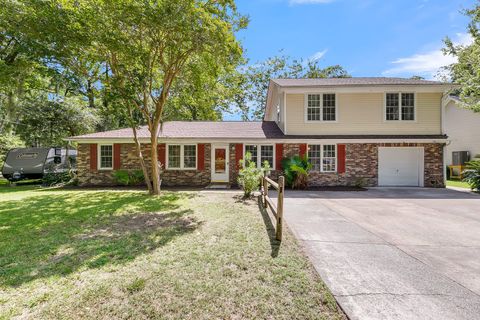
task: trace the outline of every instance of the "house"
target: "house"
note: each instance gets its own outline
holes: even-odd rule
[[[271,164],[273,178],[282,173],[281,158],[307,154],[314,167],[308,178],[311,185],[328,186],[339,185],[444,187],[444,147],[447,141],[442,119],[442,104],[447,91],[452,88],[450,84],[432,81],[396,78],[335,78],[331,79],[275,79],[270,81],[263,122],[194,122],[174,121],[164,123],[159,133],[158,160],[165,165],[162,177],[163,185],[205,186],[213,182],[228,182],[235,185],[239,169],[239,160],[243,158],[246,152],[250,152],[259,166],[265,160]],[[128,128],[79,136],[68,138],[78,143],[77,169],[80,185],[106,185],[114,183],[111,172],[118,169],[139,169],[139,164],[135,152],[132,130]],[[143,126],[137,134],[148,158],[149,131]]]
[[[471,159],[480,154],[480,113],[476,113],[473,111],[462,107],[459,102],[459,98],[454,96],[448,96],[446,99],[444,115],[445,113],[445,132],[448,136],[448,140],[446,146],[446,165],[453,165],[452,153],[459,151],[468,151]]]

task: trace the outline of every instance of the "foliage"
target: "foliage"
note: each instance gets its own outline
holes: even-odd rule
[[[466,164],[466,168],[464,172],[464,176],[463,181],[467,182],[470,186],[471,189],[474,190],[480,191],[480,160],[473,160],[475,161],[471,161]]]
[[[72,172],[67,171],[61,172],[52,172],[54,171],[45,173],[42,179],[42,184],[46,186],[62,185],[68,183],[73,180],[72,179]]]
[[[302,157],[300,156],[294,156],[290,158],[286,158],[282,160],[282,165],[285,175],[286,185],[291,187],[294,189],[306,189],[308,186],[308,174],[312,167],[312,164],[308,160],[307,154]]]
[[[445,44],[444,53],[451,55],[457,58],[457,62],[447,67],[447,71],[449,71],[452,81],[459,84],[461,88],[456,91],[460,98],[462,106],[470,109],[476,112],[480,112],[480,32],[479,28],[480,24],[480,4],[477,4],[473,9],[467,10],[464,13],[471,18],[468,28],[468,30],[473,39],[473,43],[467,45],[463,44],[459,45],[454,44],[452,40],[448,38],[444,39]]]
[[[116,183],[122,185],[129,186],[133,186],[141,184],[144,182],[144,176],[142,171],[140,170],[117,170],[113,172],[113,177]]]
[[[328,66],[324,68],[321,67],[318,60],[292,60],[289,56],[280,55],[269,58],[262,62],[256,63],[252,65],[243,67],[240,71],[240,74],[237,79],[237,85],[240,90],[234,97],[232,103],[236,110],[240,111],[243,120],[262,119],[264,114],[264,109],[266,102],[267,92],[270,80],[277,78],[341,78],[350,77],[347,71],[340,65]]]
[[[38,95],[34,100],[27,99],[21,106],[22,117],[19,123],[21,129],[18,134],[27,145],[38,146],[59,146],[65,144],[64,138],[68,136],[80,135],[93,130],[99,121],[98,117],[94,109],[91,109],[78,99],[74,98],[68,98],[61,100],[51,101],[42,95]]]
[[[2,168],[7,154],[9,150],[16,147],[20,147],[24,146],[24,145],[20,138],[17,136],[7,133],[5,134],[0,134],[0,169]]]
[[[257,168],[257,163],[252,160],[251,152],[247,152],[244,159],[240,160],[239,164],[241,168],[237,180],[239,184],[242,188],[244,192],[244,197],[246,198],[250,197],[253,191],[258,190],[260,184],[260,180],[264,175],[269,173],[270,167],[268,161],[265,161],[262,166],[262,168]]]

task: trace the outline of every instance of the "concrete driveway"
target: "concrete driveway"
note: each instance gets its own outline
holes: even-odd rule
[[[480,319],[480,195],[444,189],[381,188],[357,192],[318,191],[310,192],[291,191],[286,193],[285,204],[285,220],[288,226],[302,243],[313,264],[336,298],[340,305],[351,319]]]

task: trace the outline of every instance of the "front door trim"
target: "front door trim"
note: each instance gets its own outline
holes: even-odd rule
[[[211,151],[211,182],[219,182],[228,183],[229,181],[229,144],[212,144]],[[225,149],[225,169],[226,167],[225,173],[221,174],[217,173],[215,173],[215,149]]]

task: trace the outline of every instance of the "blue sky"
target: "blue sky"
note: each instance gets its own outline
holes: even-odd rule
[[[430,79],[435,77],[440,66],[451,63],[453,58],[443,56],[440,51],[443,37],[448,36],[458,43],[468,43],[469,37],[466,33],[468,18],[461,14],[460,10],[473,7],[476,0],[248,0],[237,0],[237,5],[240,12],[249,16],[251,20],[249,27],[238,34],[251,64],[277,54],[282,50],[287,55],[297,58],[319,58],[322,65],[342,64],[353,76],[394,76],[409,77],[413,75],[420,75]]]

